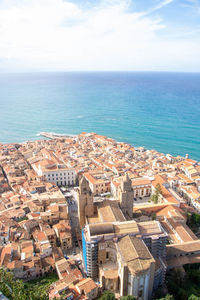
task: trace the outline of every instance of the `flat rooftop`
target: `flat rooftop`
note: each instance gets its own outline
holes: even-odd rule
[[[98,215],[102,223],[103,222],[114,222],[118,221],[122,222],[127,220],[126,219],[121,210],[117,202],[116,201],[106,200],[101,202],[99,202],[97,207],[98,211]]]
[[[167,235],[165,231],[163,230],[158,221],[149,221],[137,223],[136,221],[132,220],[130,221],[119,222],[115,222],[95,223],[86,225],[84,230],[85,232],[85,236],[87,241],[96,240],[101,240],[102,238],[107,239],[118,238],[124,236],[128,234],[135,236],[140,236],[141,234],[144,238],[146,236],[150,236],[153,238],[157,238],[160,236],[165,236]]]

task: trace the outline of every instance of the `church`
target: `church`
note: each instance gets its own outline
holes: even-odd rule
[[[163,229],[158,221],[154,221],[136,222],[133,218],[133,208],[134,192],[128,174],[125,174],[121,181],[118,191],[117,200],[105,200],[94,202],[93,196],[86,178],[83,176],[80,182],[78,197],[78,213],[80,225],[82,229],[82,240],[84,265],[88,276],[99,282],[104,290],[109,290],[122,296],[128,295],[132,295],[141,300],[146,300],[151,299],[152,291],[164,282],[166,267],[165,263],[167,239],[168,235]]]

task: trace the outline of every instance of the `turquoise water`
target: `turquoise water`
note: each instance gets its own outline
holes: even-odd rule
[[[135,72],[102,72],[96,73],[45,73],[23,74],[0,74],[0,142],[19,142],[39,138],[35,135],[42,131],[47,131],[59,133],[77,134],[83,131],[94,132],[112,137],[120,141],[128,142],[136,146],[143,146],[166,153],[185,155],[188,152],[192,158],[200,160],[200,73],[167,73]]]

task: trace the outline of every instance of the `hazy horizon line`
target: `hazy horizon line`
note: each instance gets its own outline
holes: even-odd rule
[[[1,72],[0,70],[0,75],[7,74],[29,74],[46,73],[187,73],[196,74],[200,74],[200,71],[173,71],[155,70],[51,70],[47,71],[43,70],[44,71],[9,71]]]

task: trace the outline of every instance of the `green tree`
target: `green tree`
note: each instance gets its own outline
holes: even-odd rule
[[[151,197],[152,203],[153,201],[156,205],[158,202],[160,194],[161,196],[162,194],[162,189],[160,184],[158,183],[156,186],[155,191],[153,195]]]
[[[194,224],[198,226],[200,225],[200,214],[194,213],[193,212],[191,219]]]
[[[160,184],[159,182],[156,186],[156,192],[161,195],[162,195],[162,189]]]
[[[130,295],[126,296],[120,297],[120,300],[136,300],[136,298],[134,296]]]
[[[180,289],[178,286],[176,296],[175,300],[176,299],[187,300],[188,298],[188,292],[184,289],[186,288],[181,287]]]
[[[23,281],[19,280],[15,280],[13,273],[11,272],[6,271],[4,268],[1,268],[0,271],[0,289],[4,295],[10,299],[26,300],[27,299]]]
[[[200,297],[198,297],[192,294],[192,295],[189,296],[188,300],[200,300]]]
[[[187,216],[187,224],[194,233],[197,233],[199,231],[200,223],[200,214],[196,213],[191,213],[193,214],[188,213]]]
[[[29,282],[25,283],[21,280],[16,280],[12,272],[10,272],[3,268],[0,268],[0,290],[5,296],[11,300],[49,300],[48,293],[51,282],[56,280],[55,276],[51,275],[50,279],[47,277],[43,279],[38,282],[30,283]]]
[[[115,297],[114,293],[113,293],[109,291],[105,291],[101,297],[100,296],[99,300],[116,300]]]
[[[152,217],[152,220],[156,220],[156,213],[154,212],[151,217]]]
[[[174,297],[171,295],[167,294],[164,298],[160,298],[159,300],[174,300]]]

